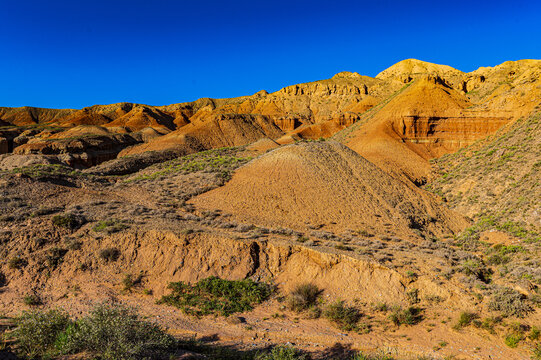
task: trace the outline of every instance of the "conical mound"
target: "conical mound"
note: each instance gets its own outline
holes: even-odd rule
[[[333,231],[351,229],[398,236],[415,237],[419,231],[439,235],[448,234],[460,229],[464,224],[462,218],[438,205],[431,196],[392,177],[347,147],[334,141],[292,144],[273,150],[239,169],[225,186],[200,195],[191,201],[197,206],[208,209],[219,209],[245,222],[270,226],[286,226],[296,229],[304,229],[308,226],[319,225]]]

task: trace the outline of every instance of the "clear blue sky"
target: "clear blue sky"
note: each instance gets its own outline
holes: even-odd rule
[[[327,78],[340,71],[353,71],[372,76],[402,59],[413,58],[452,66],[464,71],[471,71],[481,66],[494,66],[504,61],[526,58],[541,58],[541,0],[487,1],[334,1],[256,0],[244,1],[92,0],[0,0],[0,106],[80,107],[125,101],[157,105],[190,101],[202,97],[231,97],[251,94],[263,89],[274,92],[287,85]]]

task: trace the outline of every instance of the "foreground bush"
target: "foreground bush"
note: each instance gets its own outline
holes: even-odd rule
[[[65,333],[61,334],[57,346],[64,353],[75,353],[86,351],[97,355],[103,359],[117,360],[146,358],[153,359],[167,358],[170,351],[175,345],[175,339],[163,331],[158,325],[141,320],[134,310],[123,306],[102,304],[95,307],[89,315],[69,327]]]
[[[64,331],[71,323],[69,317],[65,312],[58,310],[51,310],[46,312],[40,311],[33,311],[25,312],[15,320],[16,327],[14,331],[10,334],[17,343],[20,352],[31,359],[44,356],[53,355],[57,353],[55,346],[58,335]]]
[[[12,335],[22,355],[32,359],[39,357],[50,358],[54,356],[86,352],[95,357],[106,360],[157,359],[167,358],[176,345],[176,340],[157,325],[141,320],[134,310],[120,305],[111,305],[103,304],[95,307],[89,315],[75,322],[71,321],[66,313],[59,310],[51,310],[47,312],[34,311],[25,313],[16,320],[17,326]]]
[[[270,353],[264,354],[256,355],[255,360],[309,360],[310,358],[309,356],[294,348],[289,346],[277,346],[272,349]]]
[[[248,311],[253,309],[253,305],[261,303],[270,296],[271,290],[267,284],[261,283],[257,283],[249,279],[238,281],[225,280],[215,277],[210,277],[199,281],[193,285],[188,284],[181,282],[174,282],[169,284],[168,288],[172,290],[172,294],[163,296],[158,303],[168,304],[182,309],[185,313],[193,315],[200,316],[212,314],[217,315],[228,316],[234,313]]]

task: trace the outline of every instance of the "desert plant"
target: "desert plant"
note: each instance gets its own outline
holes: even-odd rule
[[[535,326],[534,325],[531,329],[529,335],[528,333],[528,338],[533,341],[538,340],[541,335],[541,329]]]
[[[346,306],[343,301],[338,301],[328,306],[323,313],[326,318],[332,321],[337,324],[340,329],[348,331],[357,330],[357,324],[361,317],[361,313],[357,308],[353,307]]]
[[[460,329],[464,327],[469,326],[472,322],[473,321],[479,317],[476,313],[465,311],[460,313],[459,317],[456,324],[454,326],[455,329]]]
[[[69,213],[65,213],[67,214],[62,214],[56,215],[52,218],[52,222],[54,226],[59,227],[61,227],[72,230],[79,228],[83,222],[82,219],[73,214]]]
[[[23,303],[28,306],[37,306],[42,304],[42,301],[38,294],[28,294],[23,297]]]
[[[403,309],[400,307],[395,307],[392,312],[389,316],[389,318],[395,325],[399,326],[403,324],[408,325],[413,325],[419,322],[421,319],[420,309],[414,307],[410,307]]]
[[[352,357],[351,360],[394,360],[393,356],[382,354],[369,355],[362,353],[364,352],[359,352]]]
[[[531,359],[534,360],[541,360],[541,345],[540,343],[536,343],[531,350]]]
[[[108,262],[115,261],[119,258],[120,254],[120,251],[116,248],[112,247],[110,248],[106,248],[101,250],[99,254],[100,258]]]
[[[501,312],[505,316],[510,316],[523,317],[534,309],[527,303],[527,299],[523,295],[512,289],[508,288],[500,288],[492,295],[491,299],[488,304],[488,308],[493,311],[497,311]]]
[[[25,265],[25,263],[24,259],[18,256],[13,256],[15,257],[10,258],[8,262],[8,267],[11,269],[19,269]]]
[[[121,231],[128,228],[128,225],[124,224],[122,221],[114,219],[108,219],[110,220],[105,220],[98,223],[92,228],[93,231],[98,232],[104,232],[108,234],[110,234]]]
[[[126,274],[122,280],[123,288],[124,291],[131,291],[133,287],[141,282],[143,276],[140,273],[138,276],[134,276],[131,274]]]
[[[20,353],[25,356],[31,359],[48,355],[53,355],[57,353],[54,345],[57,340],[59,334],[69,326],[70,322],[68,315],[64,312],[60,310],[50,310],[46,312],[38,311],[23,312],[15,321],[16,327],[10,335],[15,342]]]
[[[508,347],[515,348],[517,347],[519,343],[522,339],[522,335],[515,333],[510,334],[506,335],[505,339],[505,343]]]
[[[311,283],[303,283],[295,286],[289,294],[287,299],[288,303],[288,307],[292,310],[296,312],[300,312],[305,310],[309,308],[315,304],[319,295],[321,291],[317,286]]]
[[[55,268],[61,263],[64,256],[67,252],[67,250],[56,247],[50,248],[46,256],[46,261],[48,266],[54,269]]]
[[[269,285],[262,283],[256,283],[249,279],[238,281],[225,280],[215,277],[210,277],[199,281],[193,285],[188,284],[181,282],[174,282],[169,284],[168,288],[172,290],[172,294],[163,296],[158,303],[168,304],[182,309],[185,313],[200,316],[212,314],[226,316],[239,312],[247,311],[252,309],[254,304],[259,304],[268,298],[271,293],[271,289]]]
[[[310,358],[308,355],[304,354],[300,351],[290,346],[276,346],[268,353],[263,354],[259,354],[255,356],[255,360],[309,360]]]
[[[141,320],[134,309],[119,305],[113,305],[104,303],[94,307],[90,314],[68,327],[64,333],[59,336],[57,347],[61,353],[74,353],[87,352],[102,359],[117,360],[140,359],[155,359],[168,358],[171,351],[176,344],[175,340],[156,324]]]

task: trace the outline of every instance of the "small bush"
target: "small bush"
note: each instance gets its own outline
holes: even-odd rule
[[[213,314],[217,315],[228,316],[234,313],[252,310],[254,304],[260,304],[270,296],[271,290],[267,284],[254,282],[248,279],[239,281],[232,281],[220,279],[216,277],[210,277],[199,281],[193,285],[186,284],[182,282],[174,282],[169,284],[168,288],[172,290],[172,294],[163,296],[158,303],[168,304],[182,309],[185,313],[198,316]]]
[[[290,293],[288,297],[288,307],[292,310],[296,312],[300,312],[305,310],[316,304],[317,299],[321,291],[317,286],[311,283],[303,283],[294,287],[294,288]]]
[[[110,248],[106,248],[101,250],[99,254],[100,258],[108,262],[116,261],[119,257],[120,255],[120,251],[116,248],[112,247]]]
[[[92,228],[93,231],[98,232],[105,232],[109,234],[121,231],[128,228],[129,226],[123,223],[119,220],[113,219],[108,219],[110,220],[105,220],[98,223]]]
[[[269,353],[265,354],[260,354],[256,355],[255,360],[308,360],[310,359],[308,355],[302,354],[302,352],[292,347],[288,346],[276,346]]]
[[[140,274],[136,277],[131,274],[126,274],[122,281],[124,291],[131,291],[133,287],[141,282],[143,276]]]
[[[461,312],[458,320],[454,327],[456,329],[460,329],[464,327],[469,326],[474,320],[478,319],[479,316],[475,313],[471,312]]]
[[[533,360],[541,360],[541,345],[540,343],[536,343],[531,350],[532,355],[531,358]]]
[[[504,316],[508,316],[523,317],[534,309],[527,303],[527,299],[521,294],[512,289],[508,288],[501,288],[496,291],[491,298],[490,302],[488,304],[488,308],[493,311],[500,311]]]
[[[54,226],[74,230],[78,228],[82,225],[84,221],[80,218],[73,214],[69,213],[65,214],[62,214],[56,215],[52,218],[52,222]]]
[[[45,312],[39,311],[23,312],[23,314],[15,319],[16,327],[10,335],[16,343],[21,354],[26,356],[32,359],[38,357],[43,357],[47,355],[53,355],[57,353],[54,345],[57,340],[59,334],[67,328],[70,323],[69,317],[65,312],[58,310],[52,310]]]
[[[357,324],[361,317],[361,314],[357,308],[351,307],[346,306],[343,301],[339,301],[330,305],[325,309],[324,314],[325,317],[330,320],[337,324],[340,329],[348,331],[357,330]]]
[[[408,325],[413,325],[417,323],[421,320],[420,309],[412,307],[406,308],[408,309],[403,309],[397,306],[390,315],[389,318],[395,325],[399,326],[403,324]]]
[[[10,258],[8,262],[8,267],[11,269],[19,269],[25,265],[25,261],[21,257],[17,256]]]
[[[490,278],[492,274],[492,270],[486,267],[482,261],[477,259],[469,259],[462,263],[461,271],[468,276],[472,276],[483,282],[487,283],[490,282]]]
[[[535,326],[534,325],[531,329],[529,335],[528,333],[528,338],[533,341],[538,340],[541,335],[541,329]]]
[[[394,360],[396,359],[389,355],[368,355],[361,352],[360,352],[353,356],[352,360]]]
[[[513,333],[515,334],[510,334],[506,335],[505,339],[505,343],[508,347],[512,348],[516,348],[521,340],[522,340],[522,336],[519,334]]]
[[[52,247],[54,248],[49,249],[48,254],[47,252],[46,259],[47,265],[51,268],[55,268],[61,263],[64,256],[67,252],[67,250],[56,247]]]
[[[23,301],[25,305],[30,306],[37,306],[42,304],[42,301],[38,294],[28,294],[23,297]]]

